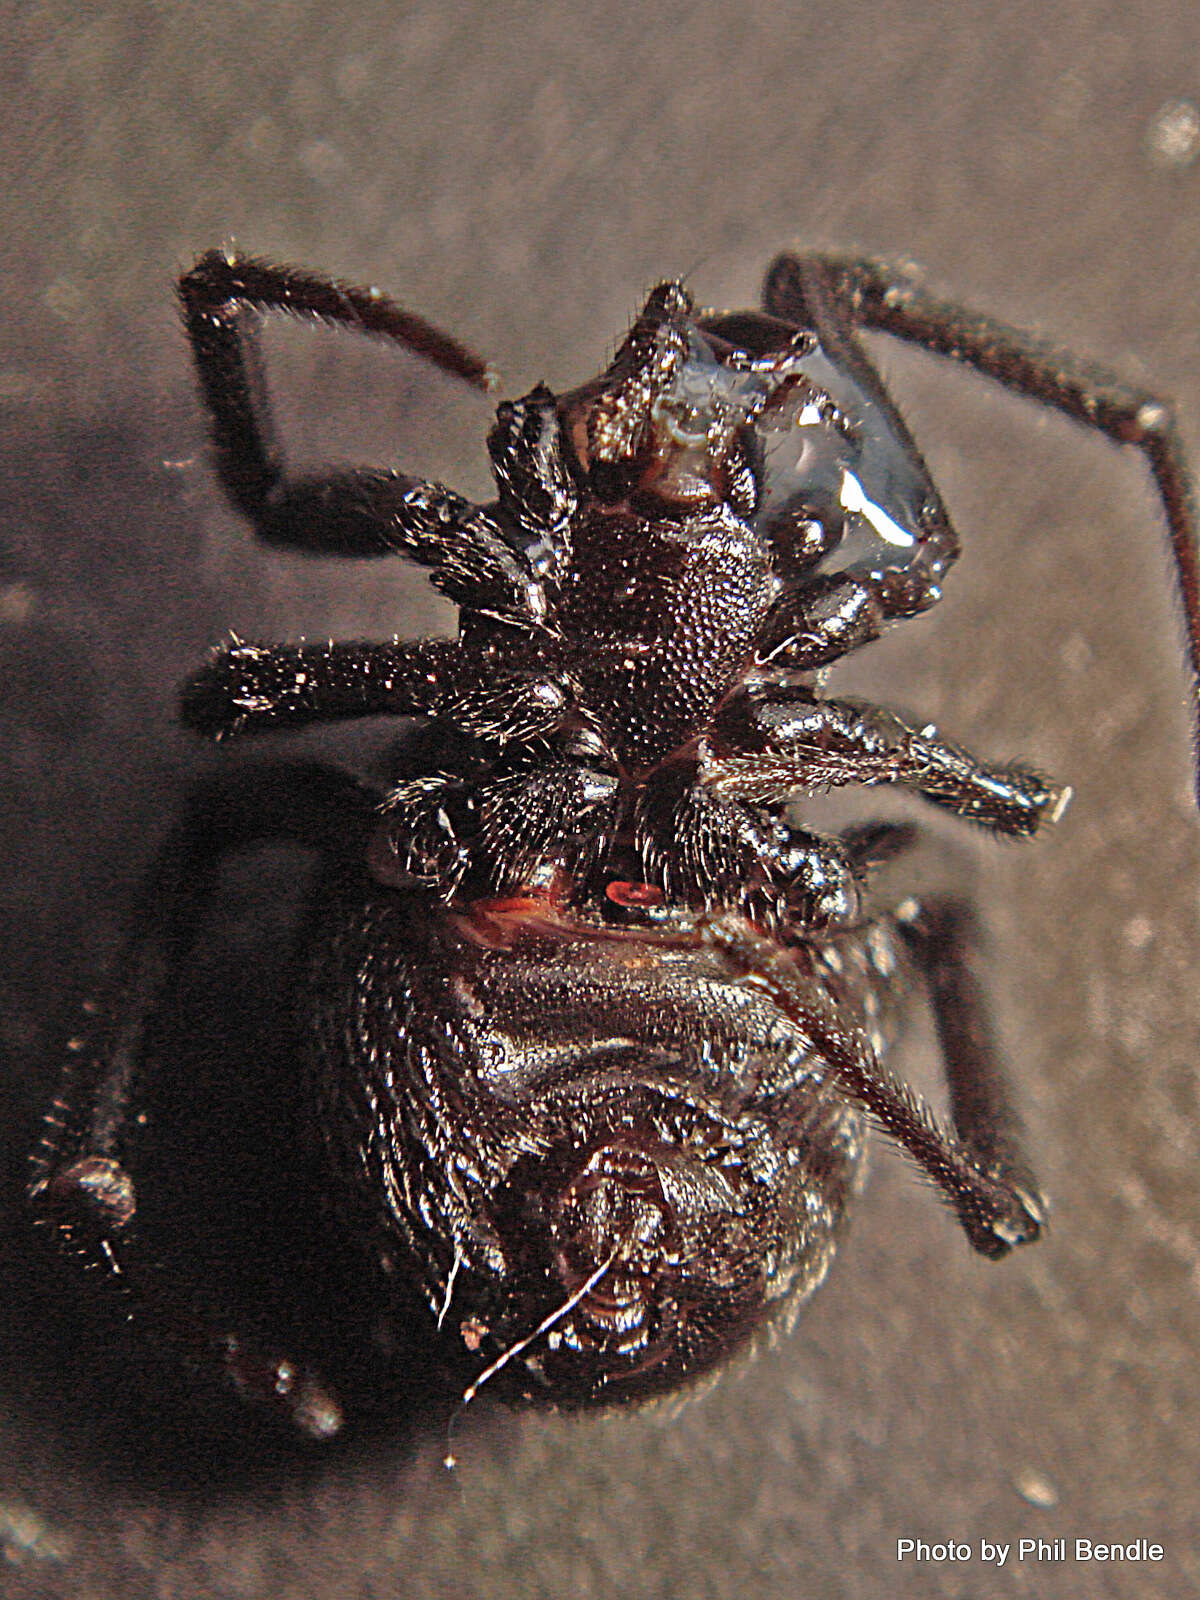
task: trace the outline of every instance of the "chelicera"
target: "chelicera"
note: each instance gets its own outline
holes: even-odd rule
[[[291,477],[274,439],[255,344],[260,313],[281,310],[395,341],[479,388],[489,369],[459,343],[378,293],[217,251],[201,258],[179,285],[224,489],[264,542],[309,554],[414,560],[461,610],[456,639],[220,647],[182,691],[184,725],[219,741],[354,717],[412,718],[385,788],[318,766],[280,766],[207,784],[164,855],[112,997],[48,1118],[31,1193],[39,1217],[126,1289],[151,1329],[305,1431],[328,1436],[343,1420],[338,1378],[172,1273],[144,1221],[146,1026],[178,977],[218,859],[264,839],[296,839],[324,858],[307,916],[296,998],[308,1119],[321,1145],[339,1226],[382,1323],[421,1320],[469,1397],[486,1381],[511,1396],[570,1406],[642,1400],[693,1382],[759,1333],[785,1325],[824,1277],[860,1177],[868,1121],[901,1145],[954,1211],[973,1248],[992,1258],[1037,1238],[1045,1219],[974,978],[968,912],[941,899],[880,910],[876,878],[915,830],[886,822],[821,835],[803,823],[805,797],[841,786],[895,784],[998,835],[1032,836],[1059,818],[1069,792],[1030,766],[990,764],[888,710],[825,694],[825,668],[937,600],[959,543],[922,459],[854,333],[876,328],[958,360],[1146,455],[1161,494],[1185,608],[1192,677],[1200,665],[1200,608],[1191,492],[1167,405],[1001,324],[934,299],[910,275],[867,261],[782,255],[768,271],[762,311],[700,312],[679,281],[655,287],[605,373],[562,397],[542,385],[499,407],[487,441],[498,494],[485,506],[392,469]],[[883,1064],[899,1009],[923,979],[939,1028],[951,1114],[943,1126]]]

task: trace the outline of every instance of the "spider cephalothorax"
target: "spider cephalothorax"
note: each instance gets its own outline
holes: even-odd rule
[[[803,792],[851,782],[901,781],[1005,831],[1030,832],[1061,804],[1061,792],[1030,771],[985,768],[889,714],[820,697],[813,670],[875,635],[887,620],[928,607],[957,548],[951,526],[901,420],[845,330],[810,312],[803,326],[762,313],[698,314],[679,283],[655,288],[606,373],[558,401],[544,386],[500,407],[488,442],[499,495],[494,504],[474,507],[447,489],[391,475],[354,475],[354,497],[272,481],[256,514],[270,538],[302,522],[310,546],[318,510],[335,538],[361,549],[402,551],[434,567],[433,584],[463,608],[458,641],[423,645],[273,650],[238,643],[220,653],[185,693],[184,720],[218,736],[321,716],[317,697],[333,688],[345,712],[424,712],[443,738],[434,758],[392,792],[371,860],[381,882],[454,896],[512,893],[562,874],[579,900],[633,874],[684,907],[747,909],[773,923],[797,914],[805,926],[853,918],[859,905],[854,866],[839,843],[791,828],[784,811]],[[185,301],[199,343],[234,287],[245,287],[250,267],[211,256],[184,281]]]
[[[1191,493],[1167,406],[1003,326],[944,304],[876,263],[783,255],[769,271],[762,312],[700,312],[677,281],[655,288],[605,373],[560,398],[543,385],[498,408],[488,442],[498,496],[485,506],[393,469],[289,477],[273,438],[255,347],[256,313],[274,308],[394,339],[482,388],[490,371],[458,343],[376,292],[214,251],[182,278],[181,293],[226,492],[264,540],[311,554],[410,558],[460,610],[455,639],[223,647],[183,690],[184,723],[214,738],[378,714],[412,719],[384,791],[320,767],[270,769],[207,787],[161,863],[95,1045],[73,1066],[38,1151],[32,1194],[40,1216],[125,1287],[166,1340],[313,1434],[338,1427],[337,1383],[253,1332],[253,1319],[181,1281],[139,1200],[154,1132],[140,1112],[149,1020],[168,1003],[223,853],[265,839],[295,839],[326,858],[304,926],[293,994],[305,1116],[361,1285],[365,1345],[407,1348],[399,1323],[422,1318],[455,1372],[558,1404],[644,1398],[693,1380],[759,1329],[781,1325],[821,1280],[861,1173],[865,1116],[882,1125],[939,1187],[976,1250],[995,1257],[1038,1236],[1043,1219],[971,969],[968,916],[948,902],[870,910],[872,874],[911,841],[911,827],[869,822],[825,836],[803,826],[804,799],[837,786],[896,784],[997,834],[1030,835],[1060,816],[1069,792],[1024,765],[993,766],[890,711],[824,693],[823,668],[936,601],[958,542],[907,429],[855,339],[854,327],[880,328],[961,360],[1145,453],[1163,497],[1187,616],[1192,674],[1200,663],[1200,606]],[[915,972],[925,978],[941,1036],[953,1128],[938,1123],[881,1063]]]

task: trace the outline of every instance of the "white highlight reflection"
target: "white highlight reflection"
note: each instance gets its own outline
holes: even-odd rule
[[[918,543],[915,535],[901,526],[885,511],[867,497],[858,479],[844,467],[839,498],[841,505],[846,511],[862,515],[880,537],[889,544],[910,547]]]

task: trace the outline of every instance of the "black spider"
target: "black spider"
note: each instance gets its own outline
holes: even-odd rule
[[[380,713],[416,719],[385,794],[324,767],[281,767],[205,787],[159,866],[108,1010],[50,1114],[31,1192],[39,1217],[121,1282],[162,1338],[315,1435],[341,1422],[338,1382],[176,1273],[141,1204],[154,1183],[146,1031],[178,980],[220,856],[261,839],[297,839],[326,858],[308,914],[297,996],[310,1122],[322,1146],[338,1220],[380,1329],[424,1318],[469,1398],[487,1378],[513,1395],[570,1405],[644,1398],[694,1380],[758,1330],[784,1324],[823,1278],[859,1178],[867,1116],[900,1143],[953,1207],[973,1247],[993,1258],[1037,1237],[1044,1221],[971,972],[967,915],[949,902],[871,911],[864,894],[875,868],[910,843],[911,829],[879,823],[824,837],[797,824],[793,809],[809,794],[846,785],[896,783],[999,834],[1029,836],[1060,816],[1069,792],[1028,767],[989,765],[889,711],[824,695],[821,669],[937,600],[958,541],[905,426],[855,339],[854,327],[878,328],[955,358],[1147,455],[1163,499],[1187,618],[1191,668],[1200,668],[1200,603],[1191,497],[1168,407],[993,321],[936,301],[911,278],[871,262],[782,255],[768,271],[763,312],[699,313],[680,282],[654,289],[607,372],[562,398],[542,386],[499,408],[488,441],[498,498],[484,507],[393,470],[290,478],[273,439],[254,339],[259,311],[280,310],[390,338],[482,388],[489,371],[462,346],[377,293],[217,251],[184,275],[180,289],[226,492],[266,542],[321,555],[409,557],[462,612],[457,639],[278,646],[230,642],[183,689],[183,722],[216,739]],[[913,973],[924,977],[941,1033],[953,1128],[942,1128],[881,1062]]]

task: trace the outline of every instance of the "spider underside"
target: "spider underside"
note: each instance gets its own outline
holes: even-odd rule
[[[143,1215],[154,1119],[147,1119],[148,1031],[179,978],[222,857],[268,840],[295,840],[322,858],[297,960],[294,1003],[308,1132],[323,1164],[340,1251],[353,1260],[372,1330],[422,1322],[454,1381],[561,1406],[641,1400],[690,1384],[761,1331],[785,1325],[824,1277],[860,1176],[868,1120],[900,1144],[953,1210],[973,1247],[993,1258],[1037,1237],[1045,1219],[973,970],[971,916],[943,899],[879,910],[871,883],[916,830],[887,822],[821,835],[797,820],[806,796],[845,786],[895,784],[996,834],[1028,838],[1059,818],[1070,793],[1030,766],[989,764],[885,708],[826,695],[825,668],[937,600],[959,542],[911,437],[855,336],[876,328],[967,364],[1145,454],[1162,498],[1185,612],[1192,679],[1200,666],[1200,601],[1191,492],[1169,406],[1099,370],[927,293],[911,275],[868,261],[784,254],[768,270],[762,311],[700,312],[678,281],[656,287],[604,374],[562,397],[543,386],[498,407],[488,443],[498,497],[485,506],[393,469],[290,476],[273,435],[255,334],[262,311],[316,318],[396,342],[480,388],[491,373],[467,348],[380,294],[234,254],[209,252],[179,285],[224,490],[264,542],[313,555],[411,559],[461,611],[456,639],[223,645],[183,688],[184,725],[218,741],[355,717],[413,718],[384,789],[318,765],[282,764],[204,784],[157,866],[109,1000],[47,1118],[30,1191],[38,1219],[128,1295],[148,1328],[183,1357],[318,1438],[341,1427],[346,1383],[205,1285],[187,1282]],[[944,1126],[883,1065],[899,1014],[915,981],[924,984],[939,1030],[951,1117]]]

